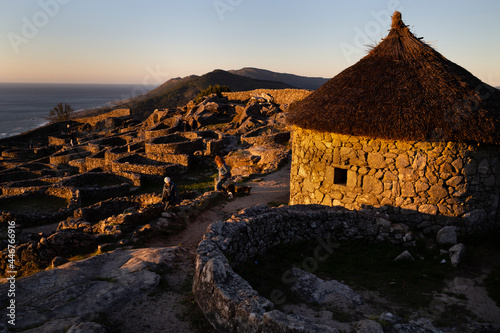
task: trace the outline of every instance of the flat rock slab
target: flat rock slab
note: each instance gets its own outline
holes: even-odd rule
[[[90,322],[98,318],[100,314],[119,308],[138,297],[157,288],[160,282],[160,272],[173,268],[173,263],[179,259],[182,251],[177,247],[151,248],[128,250],[118,250],[76,262],[70,262],[53,269],[37,273],[33,275],[16,281],[16,331],[24,331],[31,332],[34,327],[37,332],[62,332],[85,322]],[[0,302],[7,305],[8,284],[0,285]],[[9,328],[8,319],[2,318],[2,322]]]
[[[344,305],[349,308],[354,308],[360,305],[364,304],[362,297],[346,285],[334,280],[325,281],[317,277],[313,274],[294,267],[291,270],[292,275],[295,279],[295,282],[291,289],[299,295],[302,299],[308,303],[323,305],[328,304]]]

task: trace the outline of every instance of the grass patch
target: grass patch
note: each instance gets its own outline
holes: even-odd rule
[[[256,258],[251,262],[239,267],[235,270],[254,287],[262,295],[272,300],[277,300],[276,290],[283,292],[280,298],[293,303],[297,298],[289,292],[291,282],[283,278],[291,267],[296,267],[314,272],[319,277],[325,279],[333,279],[342,281],[355,289],[362,289],[378,291],[391,301],[407,308],[416,308],[428,305],[432,298],[432,293],[441,290],[445,279],[453,275],[454,271],[450,266],[440,264],[438,258],[433,256],[422,248],[409,249],[414,257],[423,256],[427,260],[418,260],[411,262],[394,262],[393,259],[406,249],[390,244],[372,244],[366,241],[354,241],[342,243],[322,262],[315,260],[316,266],[310,264],[315,252],[319,248],[322,255],[326,253],[317,241],[308,241],[299,243],[277,246],[267,253]]]
[[[288,201],[286,202],[280,202],[272,201],[267,203],[267,205],[270,207],[278,207],[282,205],[288,205]]]
[[[66,208],[68,205],[68,200],[63,198],[47,195],[42,196],[29,196],[25,198],[8,202],[0,205],[0,211],[3,210],[12,212],[17,213],[50,213],[59,211],[62,208]]]
[[[203,193],[214,190],[215,182],[215,178],[217,177],[217,173],[208,172],[204,171],[205,172],[195,172],[194,174],[190,174],[190,178],[185,178],[178,181],[177,185],[180,192],[187,191],[197,191]]]
[[[463,306],[455,304],[452,304],[447,306],[445,311],[440,315],[438,319],[435,320],[434,324],[439,327],[442,326],[448,326],[452,323],[458,323],[463,322],[464,318],[467,317],[476,320],[477,316],[469,310]]]

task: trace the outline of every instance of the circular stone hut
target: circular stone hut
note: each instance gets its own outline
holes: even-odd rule
[[[404,222],[427,233],[435,232],[445,225],[456,225],[464,232],[491,228],[500,221],[498,210],[500,187],[500,91],[482,82],[466,70],[447,59],[411,32],[401,19],[401,13],[394,12],[390,33],[362,59],[336,76],[291,109],[287,120],[293,125],[293,150],[290,193],[292,204],[317,204],[345,206],[350,209],[375,208],[388,213],[394,221]]]

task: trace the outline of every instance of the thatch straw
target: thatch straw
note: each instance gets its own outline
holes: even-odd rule
[[[404,140],[429,141],[455,141],[459,142],[472,141],[487,143],[500,143],[500,91],[484,83],[463,68],[448,60],[426,43],[414,36],[401,19],[401,13],[394,12],[391,29],[387,37],[356,64],[346,69],[321,87],[293,108],[288,117],[289,122],[303,128],[352,135]]]

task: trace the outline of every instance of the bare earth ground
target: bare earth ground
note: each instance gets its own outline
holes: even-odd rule
[[[192,306],[193,298],[189,295],[194,267],[194,259],[195,251],[207,228],[211,223],[229,218],[230,216],[244,208],[259,204],[276,204],[289,203],[289,184],[290,164],[279,170],[263,177],[259,180],[252,181],[245,184],[252,187],[250,195],[238,196],[231,200],[210,208],[198,216],[196,220],[190,223],[187,228],[178,234],[170,236],[164,239],[155,239],[148,243],[146,247],[166,247],[179,245],[186,250],[185,260],[178,263],[175,271],[164,275],[164,280],[158,293],[151,295],[144,295],[143,299],[130,304],[126,304],[122,307],[102,320],[107,328],[115,329],[116,332],[131,333],[149,332],[154,333],[166,332],[181,333],[207,332],[205,328],[194,329],[189,323],[187,317],[200,316],[192,312]]]

